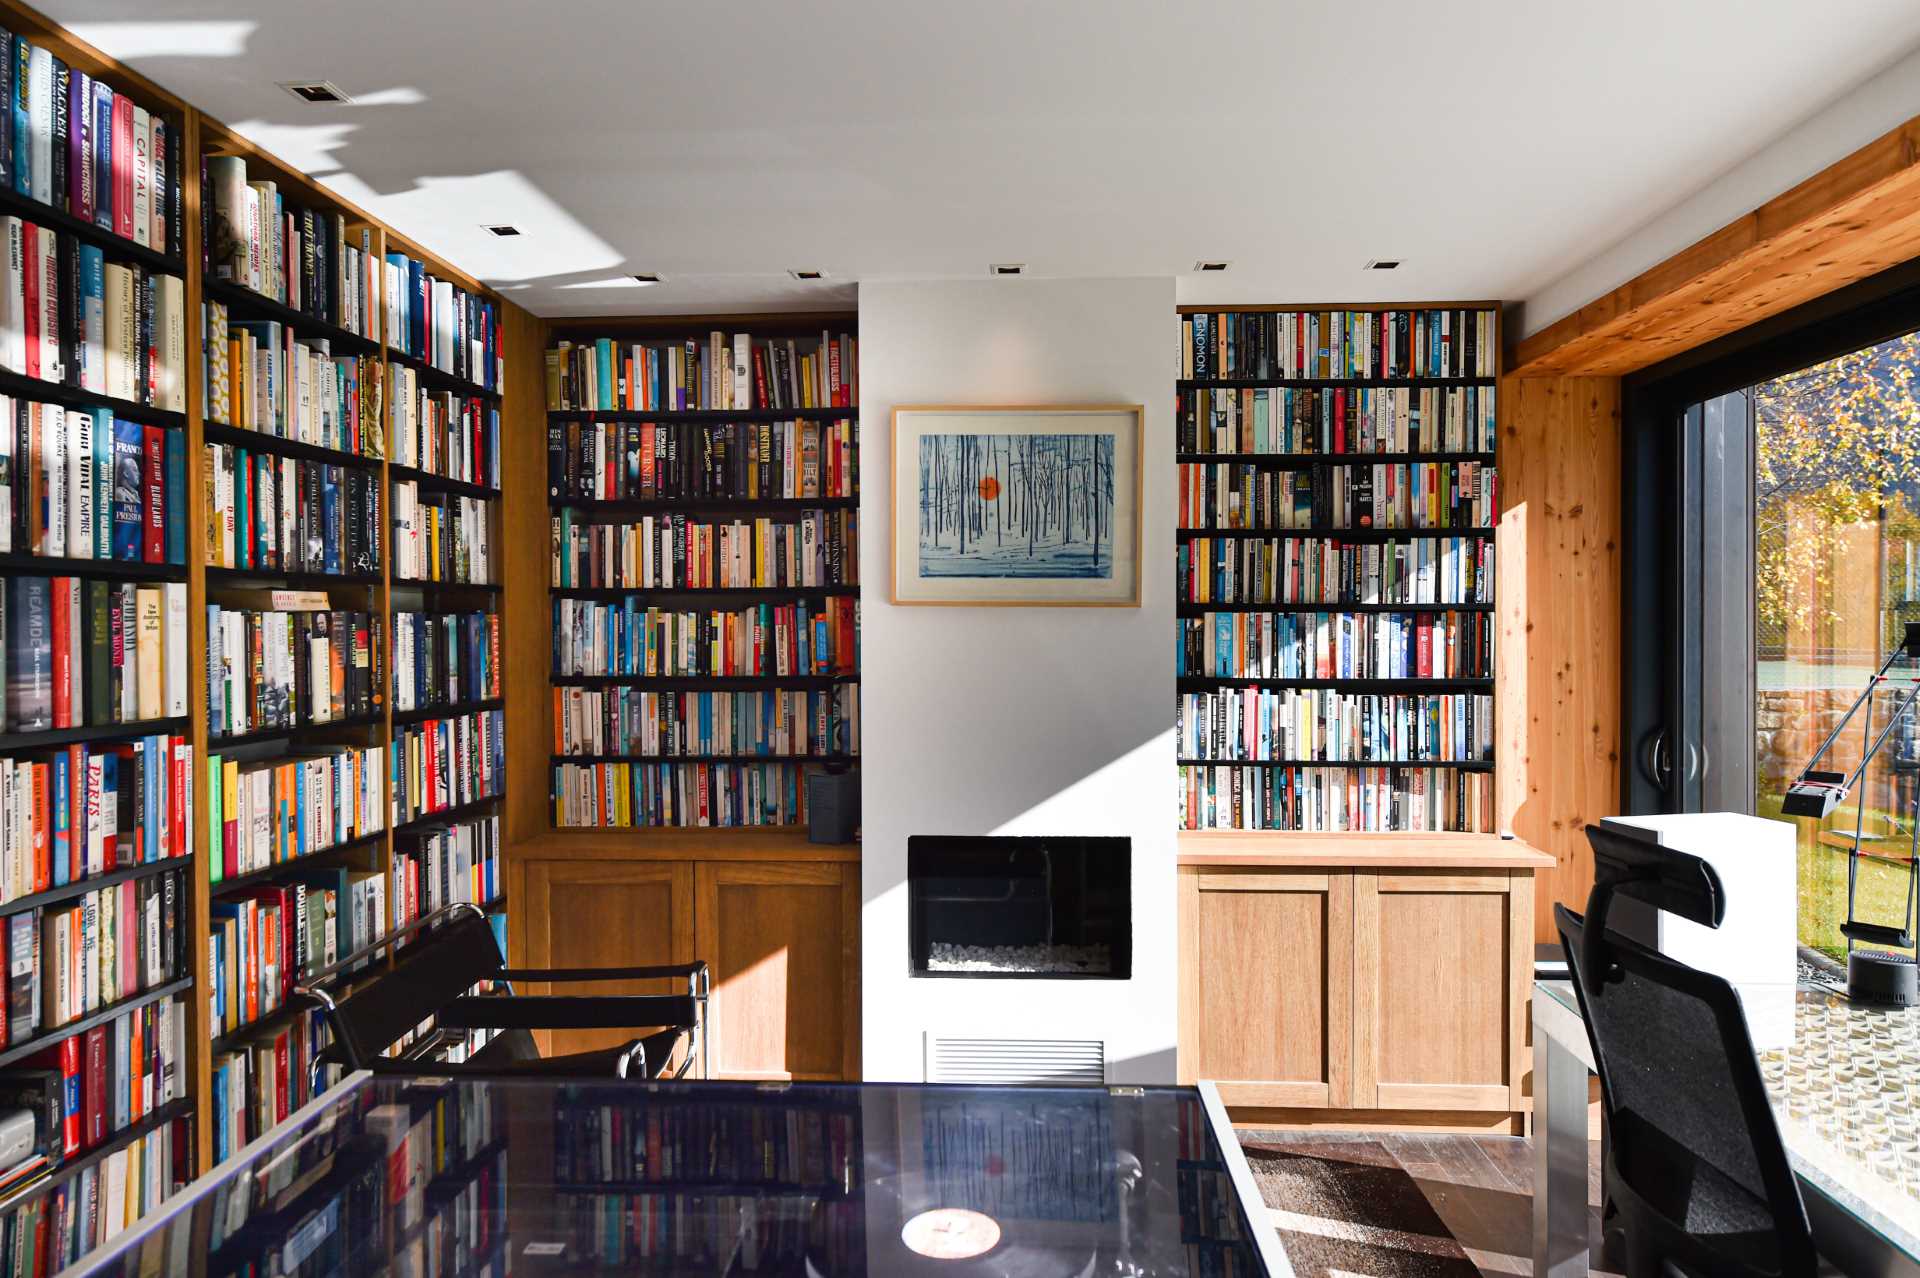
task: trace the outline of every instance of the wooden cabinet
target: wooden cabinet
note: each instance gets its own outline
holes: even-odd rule
[[[1354,1033],[1352,1106],[1365,1109],[1460,1110],[1521,1110],[1525,1001],[1532,986],[1532,873],[1406,870],[1389,873],[1353,875],[1354,921],[1353,960]]]
[[[1179,1079],[1212,1079],[1235,1116],[1257,1121],[1520,1129],[1524,1119],[1527,999],[1531,990],[1533,873],[1548,858],[1511,840],[1334,837],[1253,844],[1212,839],[1182,853],[1179,874]]]
[[[1348,1104],[1353,1003],[1352,876],[1273,869],[1188,874],[1182,877],[1181,933],[1194,952],[1181,969],[1181,1077],[1215,1079],[1227,1104],[1320,1108]]]
[[[713,968],[713,994],[709,1009],[713,1074],[717,1077],[772,1080],[857,1078],[859,883],[857,865],[746,862],[698,864],[695,868],[695,948]]]
[[[622,966],[706,959],[713,986],[707,1015],[711,1072],[717,1078],[769,1080],[851,1080],[859,1077],[859,863],[846,851],[801,853],[793,860],[747,854],[749,840],[688,839],[683,843],[662,834],[639,855],[619,855],[619,844],[568,840],[540,841],[515,850],[518,899],[525,902],[524,963],[531,967]],[[576,1051],[626,1040],[622,1031],[569,1031],[550,1034],[547,1051]],[[613,982],[555,987],[560,991],[674,992],[675,982]]]

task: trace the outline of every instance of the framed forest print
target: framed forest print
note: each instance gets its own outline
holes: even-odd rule
[[[1139,606],[1139,580],[1142,416],[1139,405],[1007,407],[905,406],[893,410],[892,602],[899,604],[1052,606]]]

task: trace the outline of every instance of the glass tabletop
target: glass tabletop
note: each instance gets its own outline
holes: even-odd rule
[[[109,1274],[488,1275],[497,1274],[832,1275],[1267,1276],[1231,1166],[1194,1088],[997,1088],[956,1086],[561,1083],[546,1081],[415,1081],[359,1076],[180,1194],[162,1212],[98,1253],[79,1271]]]

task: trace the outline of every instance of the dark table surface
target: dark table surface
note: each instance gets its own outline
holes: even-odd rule
[[[79,1271],[111,1274],[500,1275],[584,1274],[1021,1277],[1279,1275],[1289,1272],[1256,1202],[1259,1238],[1242,1202],[1245,1162],[1215,1134],[1221,1115],[1193,1088],[1006,1088],[906,1085],[409,1081],[357,1076],[176,1196],[162,1211],[88,1258]]]

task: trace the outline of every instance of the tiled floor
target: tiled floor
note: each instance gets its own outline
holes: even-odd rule
[[[1267,1142],[1308,1141],[1323,1143],[1348,1139],[1374,1141],[1385,1147],[1418,1184],[1435,1211],[1482,1275],[1508,1277],[1531,1274],[1531,1190],[1534,1157],[1528,1140],[1514,1137],[1438,1136],[1393,1133],[1337,1134],[1243,1131],[1243,1139]],[[1599,1144],[1591,1146],[1593,1200],[1589,1226],[1597,1240]]]

